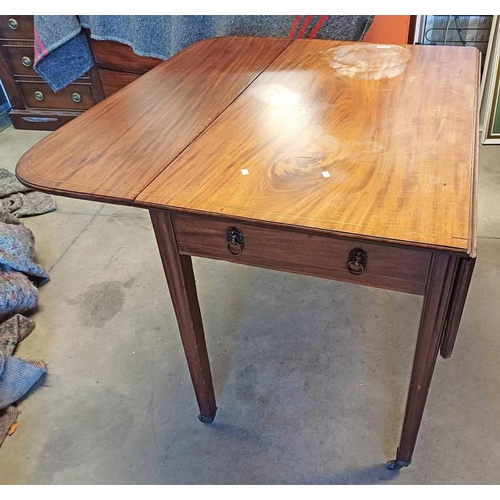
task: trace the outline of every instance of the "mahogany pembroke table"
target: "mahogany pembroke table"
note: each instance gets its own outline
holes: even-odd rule
[[[35,145],[19,161],[16,174],[23,183],[35,189],[59,195],[139,207],[149,209],[203,423],[213,422],[217,408],[190,256],[205,257],[423,295],[423,305],[400,444],[388,468],[395,469],[410,465],[438,352],[446,359],[452,352],[475,262],[479,55],[477,49],[445,46],[403,46],[321,40],[231,37],[203,40],[174,56]]]

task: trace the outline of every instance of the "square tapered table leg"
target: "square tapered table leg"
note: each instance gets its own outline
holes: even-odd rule
[[[435,253],[432,258],[425,292],[420,324],[416,347],[400,444],[397,451],[396,459],[387,463],[388,469],[396,469],[410,465],[415,446],[436,361],[440,348],[453,287],[458,267],[459,258],[451,255]]]
[[[200,411],[199,419],[204,423],[210,423],[214,420],[217,409],[202,321],[197,295],[191,257],[179,254],[177,247],[170,216],[166,211],[150,210],[150,214],[161,258],[172,300],[185,353],[196,397]]]

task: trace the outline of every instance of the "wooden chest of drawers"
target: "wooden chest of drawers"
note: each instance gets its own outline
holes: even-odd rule
[[[99,79],[97,70],[93,69],[87,74],[56,94],[33,68],[34,59],[33,24],[33,16],[0,15],[0,76],[12,106],[10,113],[10,118],[15,128],[24,129],[55,130],[94,105],[105,97]]]
[[[90,44],[95,60],[97,70],[104,94],[107,97],[114,93],[135,80],[162,62],[161,59],[139,56],[128,45],[113,41],[103,41],[91,39],[88,32]]]

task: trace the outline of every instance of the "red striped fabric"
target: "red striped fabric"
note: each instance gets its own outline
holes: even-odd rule
[[[301,38],[305,32],[307,28],[314,16],[312,15],[308,16],[307,16],[303,26],[297,36],[297,38]]]
[[[314,38],[323,25],[325,23],[329,16],[327,15],[323,15],[318,22],[311,32],[309,36],[309,38]]]
[[[296,30],[300,21],[300,18],[303,17],[299,15],[297,16],[296,16],[289,35],[289,38],[293,38]]]
[[[35,63],[36,63],[44,56],[48,55],[48,51],[45,47],[40,38],[35,28],[34,33],[34,37],[35,45],[34,43],[35,53]]]

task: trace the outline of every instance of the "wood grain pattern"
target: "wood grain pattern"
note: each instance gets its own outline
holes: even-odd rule
[[[193,45],[181,53],[159,65],[128,86],[92,108],[83,115],[39,143],[22,157],[17,167],[17,174],[21,181],[37,189],[70,196],[129,204],[151,180],[155,178],[187,145],[195,139],[291,41],[280,39],[261,39],[225,38],[206,40]]]
[[[412,46],[381,46],[370,44],[313,40],[295,40],[210,127],[137,197],[136,204],[147,207],[166,207],[199,213],[216,213],[231,217],[263,221],[377,238],[391,242],[406,242],[417,246],[471,253],[476,241],[471,231],[475,153],[472,145],[477,132],[478,51],[472,48]]]
[[[235,221],[172,214],[172,221],[180,253],[222,260],[337,280],[423,295],[427,278],[431,256],[431,252],[393,246],[300,233],[293,231],[267,228]],[[365,272],[360,275],[353,275],[346,268],[349,252],[354,248],[362,248],[368,256]],[[240,256],[233,256],[226,248],[226,229],[231,226],[239,228],[244,236],[244,248]]]
[[[429,278],[424,297],[424,301],[413,366],[400,444],[396,460],[408,465],[411,461],[427,398],[437,357],[456,271],[459,258],[455,256],[442,253],[434,253],[429,273]]]
[[[447,314],[446,323],[440,348],[440,354],[445,359],[449,358],[452,354],[456,339],[468,292],[474,269],[476,258],[462,258],[459,262],[454,284],[448,312]]]
[[[150,214],[172,300],[193,385],[200,411],[200,420],[206,423],[213,421],[217,409],[202,321],[196,290],[196,285],[190,256],[178,255],[175,238],[170,216],[167,212],[151,210]]]

